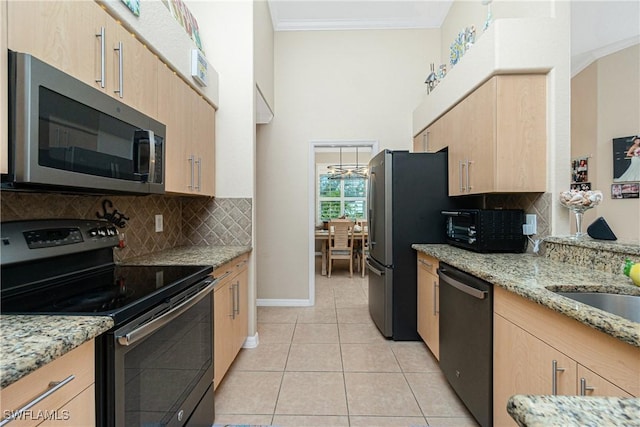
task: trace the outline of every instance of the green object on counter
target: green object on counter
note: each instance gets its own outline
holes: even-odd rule
[[[630,277],[632,281],[636,286],[640,286],[640,263],[633,263],[630,259],[626,259],[624,267],[623,272],[626,276]]]

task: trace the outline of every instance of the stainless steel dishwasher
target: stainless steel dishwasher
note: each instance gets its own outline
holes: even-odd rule
[[[440,317],[439,327],[440,339],[440,366],[448,381],[468,409],[482,427],[492,426],[492,385],[493,365],[492,361],[493,323],[493,289],[492,284],[444,263],[440,263],[439,273],[440,291],[439,297]]]

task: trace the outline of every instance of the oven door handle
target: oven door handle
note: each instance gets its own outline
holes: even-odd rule
[[[218,280],[213,280],[206,287],[190,298],[167,312],[161,316],[140,327],[121,336],[116,337],[119,344],[125,346],[132,345],[159,329],[191,308],[212,292]]]

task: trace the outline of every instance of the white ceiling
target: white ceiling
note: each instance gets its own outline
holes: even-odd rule
[[[446,16],[453,0],[268,0],[275,31],[302,30],[392,29],[395,28],[439,28]],[[604,55],[638,42],[640,38],[640,0],[571,0],[572,68],[581,67]]]

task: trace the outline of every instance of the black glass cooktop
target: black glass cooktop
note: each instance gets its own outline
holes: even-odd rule
[[[64,314],[75,315],[100,315],[113,317],[117,325],[163,301],[181,291],[201,281],[213,271],[211,266],[173,266],[112,266],[86,273],[78,274],[38,286],[37,290],[31,289],[27,292],[2,295],[2,303],[0,308],[3,313]]]

